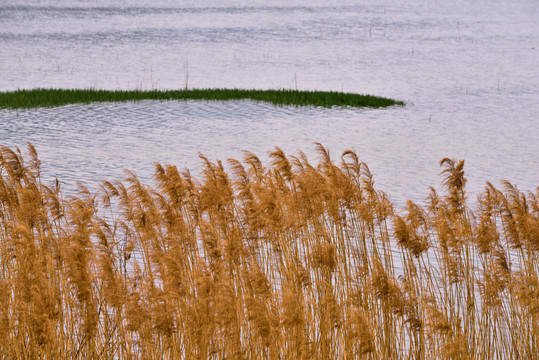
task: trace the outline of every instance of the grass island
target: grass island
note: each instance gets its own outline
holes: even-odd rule
[[[309,106],[329,107],[338,106],[380,108],[398,105],[403,106],[405,102],[371,95],[328,91],[311,91],[280,89],[276,90],[232,89],[195,89],[173,90],[110,90],[88,89],[51,89],[39,88],[37,89],[22,89],[6,92],[0,92],[0,108],[17,109],[23,108],[52,107],[81,103],[86,104],[96,102],[117,102],[151,100],[199,100],[216,101],[239,100],[249,100],[272,103],[276,105]]]

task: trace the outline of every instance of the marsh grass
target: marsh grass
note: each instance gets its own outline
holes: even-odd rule
[[[151,90],[147,91],[139,90],[126,91],[116,90],[78,89],[34,89],[30,90],[18,90],[10,92],[0,92],[0,108],[20,108],[53,107],[71,104],[101,102],[116,102],[150,100],[205,100],[209,101],[248,100],[267,102],[278,105],[309,106],[331,107],[335,106],[364,107],[377,108],[398,105],[404,106],[404,102],[376,96],[351,93],[318,91],[280,90],[253,90],[231,89],[195,89],[173,90]]]
[[[279,148],[271,152],[271,163],[265,166],[254,154],[246,152],[242,161],[229,160],[227,166],[201,156],[204,170],[200,180],[170,165],[155,165],[154,186],[142,184],[131,171],[123,182],[104,182],[95,195],[82,187],[76,196],[65,197],[57,183],[49,187],[40,181],[40,163],[32,146],[27,156],[4,146],[0,151],[0,351],[6,359],[24,358],[285,359],[538,359],[539,348],[539,202],[536,193],[523,193],[507,182],[500,191],[488,183],[472,211],[465,189],[464,162],[450,159],[441,160],[443,193],[430,192],[426,207],[409,202],[398,214],[384,193],[374,189],[371,172],[352,150],[334,160],[322,145],[316,145],[321,158],[315,166],[302,154],[287,157]]]

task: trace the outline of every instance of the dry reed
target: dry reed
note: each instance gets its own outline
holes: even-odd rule
[[[243,161],[229,160],[229,173],[221,162],[213,163],[201,155],[204,171],[199,180],[173,166],[156,165],[154,187],[143,184],[131,171],[124,182],[104,182],[96,195],[81,186],[77,196],[64,197],[58,184],[47,186],[40,179],[40,162],[31,144],[26,157],[19,150],[0,147],[0,351],[6,359],[24,358],[283,359],[538,359],[539,349],[539,194],[523,193],[507,182],[500,191],[489,183],[472,210],[466,193],[463,161],[441,160],[443,194],[432,191],[424,208],[410,201],[398,215],[385,194],[374,189],[371,172],[353,151],[345,151],[337,165],[327,150],[317,143],[320,160],[316,166],[309,163],[305,155],[287,156],[277,147],[271,154],[272,163],[266,168],[254,154],[246,152]]]

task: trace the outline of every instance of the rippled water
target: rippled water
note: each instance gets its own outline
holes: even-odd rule
[[[155,162],[171,163],[197,172],[200,168],[199,151],[213,159],[241,158],[243,148],[264,157],[275,145],[294,155],[299,148],[316,160],[313,142],[320,142],[330,149],[335,159],[347,148],[353,148],[370,167],[379,188],[388,192],[396,202],[424,199],[429,186],[438,184],[439,161],[444,157],[465,158],[469,192],[478,193],[487,181],[511,180],[522,189],[535,189],[539,184],[539,3],[535,0],[508,1],[488,0],[444,2],[432,1],[338,1],[330,6],[321,1],[207,1],[203,2],[185,1],[35,1],[5,0],[0,3],[0,91],[39,87],[95,87],[108,89],[210,87],[322,89],[369,93],[405,100],[408,106],[383,109],[332,109],[281,107],[251,102],[152,102],[76,105],[50,109],[0,110],[0,144],[24,147],[29,140],[39,151],[47,180],[57,176],[69,189],[78,180],[94,188],[99,181],[122,178],[122,168],[134,169],[144,181],[149,181]]]

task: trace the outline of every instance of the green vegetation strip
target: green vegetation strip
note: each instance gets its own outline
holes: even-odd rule
[[[20,108],[53,107],[79,103],[137,101],[144,100],[209,100],[214,101],[241,100],[245,99],[268,102],[278,105],[313,106],[327,107],[340,106],[377,108],[398,105],[404,106],[404,102],[376,96],[351,93],[318,91],[280,90],[253,90],[231,89],[203,89],[181,90],[155,90],[147,91],[135,90],[131,91],[84,89],[33,89],[29,90],[18,90],[10,92],[0,92],[0,108],[9,108],[13,109]]]

